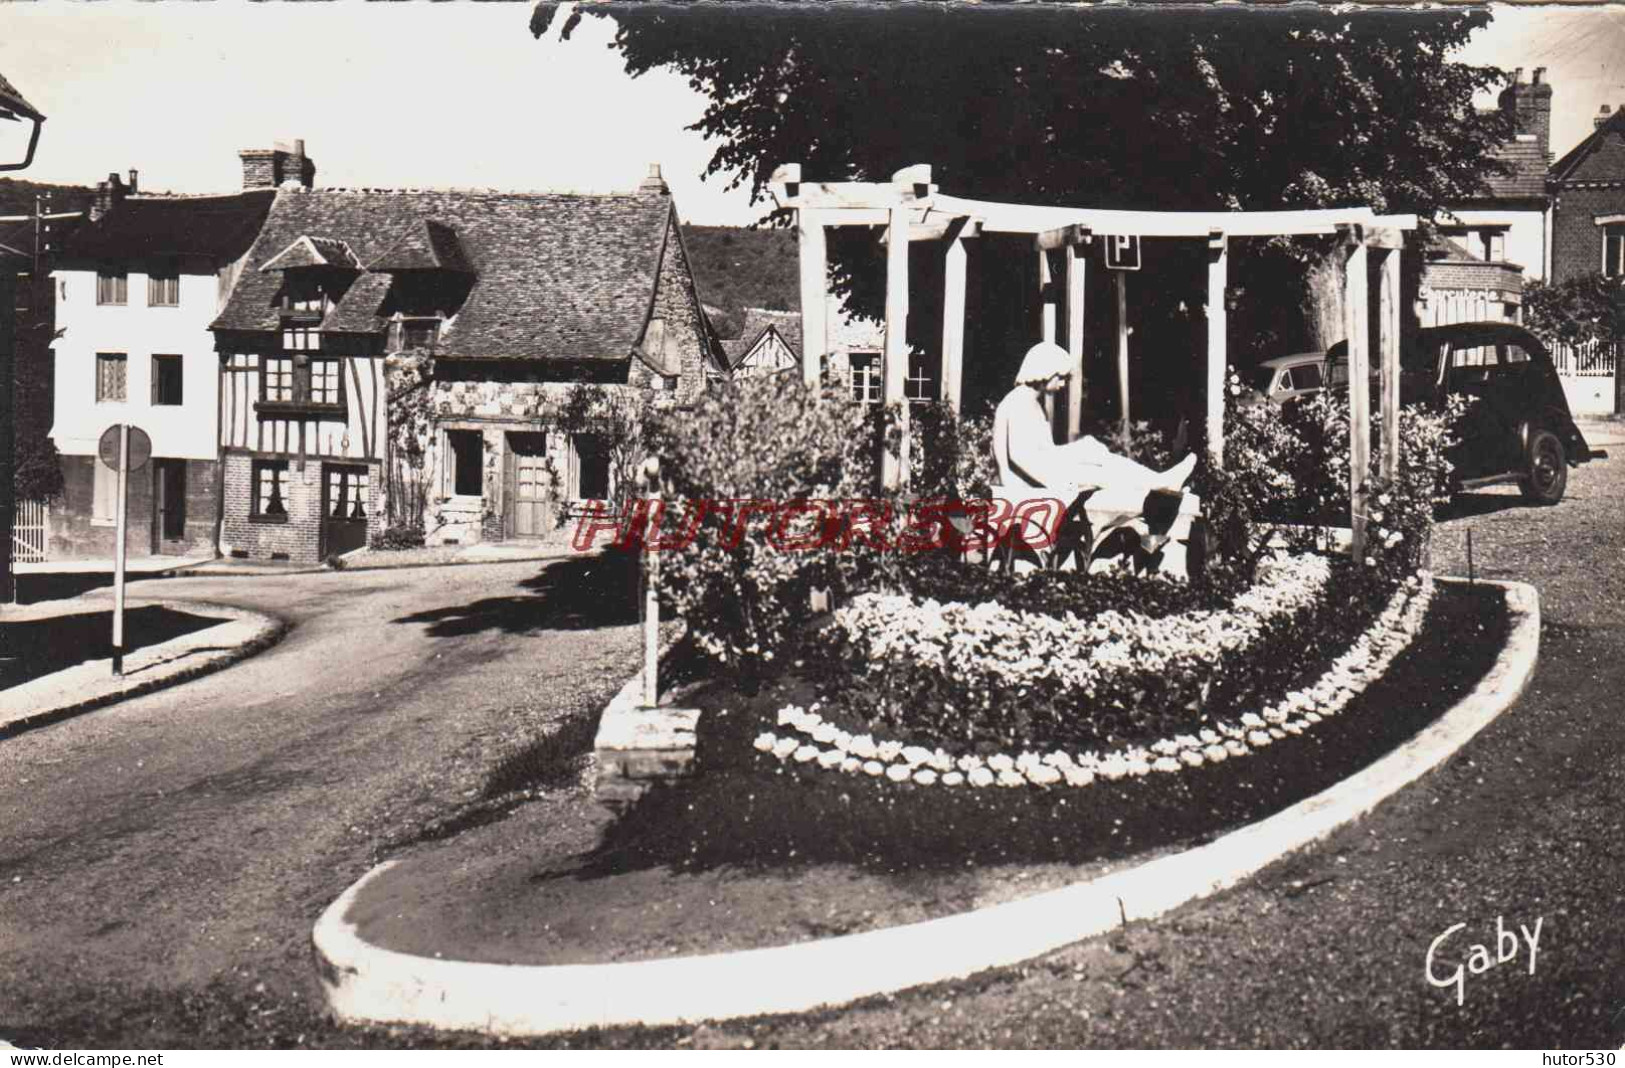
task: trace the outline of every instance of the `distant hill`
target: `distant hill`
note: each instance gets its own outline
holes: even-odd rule
[[[26,214],[34,211],[36,195],[48,194],[52,197],[51,210],[57,212],[83,210],[90,204],[96,194],[93,188],[82,186],[35,182],[24,179],[0,178],[0,216]]]
[[[799,311],[799,280],[795,232],[787,229],[752,229],[716,226],[683,226],[683,236],[701,296],[706,303],[722,309],[733,323],[742,322],[742,308],[753,307],[784,311]]]

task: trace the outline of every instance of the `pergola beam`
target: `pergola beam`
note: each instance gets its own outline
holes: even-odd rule
[[[1359,228],[1350,226],[1344,234],[1347,255],[1345,277],[1345,334],[1349,357],[1350,437],[1349,489],[1351,506],[1352,554],[1356,563],[1363,559],[1366,537],[1370,459],[1370,385],[1368,261],[1367,245]]]
[[[1209,460],[1215,469],[1222,468],[1224,448],[1224,430],[1223,421],[1227,359],[1227,312],[1225,300],[1227,283],[1227,235],[1223,230],[1208,231],[1207,338],[1206,395],[1206,435]]]
[[[828,351],[827,312],[828,302],[826,234],[820,211],[802,209],[797,211],[799,282],[801,317],[801,348],[803,381],[808,387],[816,388],[821,380],[824,360]]]
[[[1380,263],[1379,308],[1380,409],[1382,416],[1382,453],[1381,476],[1386,483],[1397,478],[1399,454],[1399,423],[1400,331],[1401,327],[1400,286],[1401,251],[1396,245],[1379,250]]]
[[[1081,436],[1084,386],[1084,342],[1086,299],[1087,259],[1079,253],[1079,245],[1070,243],[1065,246],[1066,263],[1065,267],[1067,324],[1067,348],[1072,372],[1068,388],[1066,437],[1069,442]]]
[[[907,210],[900,204],[891,210],[890,234],[893,238],[887,249],[886,313],[882,372],[884,385],[883,400],[887,407],[900,406],[902,433],[898,450],[888,448],[883,456],[882,477],[884,488],[895,489],[901,485],[909,462],[908,406],[905,396],[905,383],[908,371],[907,317],[909,306],[909,242],[898,238],[905,234],[908,225]]]

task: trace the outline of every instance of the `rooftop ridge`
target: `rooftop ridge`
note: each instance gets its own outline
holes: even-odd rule
[[[309,189],[288,190],[295,195],[338,194],[373,195],[448,194],[463,194],[522,197],[570,197],[603,199],[660,198],[670,199],[671,194],[644,190],[616,191],[538,190],[514,190],[491,187],[430,186],[420,187],[368,187],[326,186]]]

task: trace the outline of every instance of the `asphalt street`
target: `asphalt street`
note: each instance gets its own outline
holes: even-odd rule
[[[87,990],[189,989],[225,973],[287,991],[314,991],[308,953],[310,928],[321,909],[370,867],[382,850],[465,810],[502,786],[493,775],[525,761],[527,747],[569,719],[590,716],[639,663],[634,598],[604,587],[598,564],[577,560],[341,574],[157,580],[130,586],[133,605],[145,594],[249,606],[294,623],[280,646],[219,674],[0,741],[0,1036],[45,1005],[64,1011]]]

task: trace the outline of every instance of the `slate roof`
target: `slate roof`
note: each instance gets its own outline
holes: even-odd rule
[[[368,265],[368,269],[374,271],[445,270],[461,273],[475,273],[464,252],[453,228],[437,220],[423,220],[409,227],[396,244]]]
[[[260,272],[300,267],[334,267],[361,270],[361,263],[347,243],[341,240],[305,235],[298,238],[280,253],[259,268]]]
[[[1560,182],[1577,181],[1625,181],[1625,107],[1614,113],[1599,127],[1555,163],[1550,171],[1552,180]]]
[[[745,310],[745,319],[738,338],[723,339],[721,343],[730,370],[736,367],[761,341],[764,334],[771,329],[775,331],[794,355],[800,359],[800,314],[796,312],[771,311],[764,309],[750,308]]]
[[[1543,197],[1546,193],[1546,181],[1548,161],[1538,141],[1524,141],[1514,140],[1497,145],[1492,154],[1495,159],[1512,167],[1512,173],[1507,175],[1493,174],[1486,176],[1491,196],[1495,198],[1514,199]]]
[[[447,322],[435,350],[441,359],[627,360],[642,335],[652,302],[667,227],[675,223],[670,194],[654,192],[609,195],[531,194],[462,191],[280,190],[248,259],[247,267],[213,329],[269,332],[279,327],[277,273],[257,270],[301,235],[316,234],[345,241],[364,265],[381,263],[399,247],[433,255],[446,268],[460,256],[476,277],[466,299]],[[389,288],[381,271],[362,274],[331,308],[323,328],[382,331],[377,312]],[[453,245],[435,236],[440,227],[455,237]]]
[[[155,257],[196,256],[227,262],[237,259],[251,246],[272,203],[274,191],[264,190],[209,197],[128,197],[101,219],[83,226],[61,246],[59,266],[88,261],[136,260]]]
[[[43,120],[44,116],[30,105],[4,76],[0,73],[0,107],[8,111],[15,111],[26,118]]]

